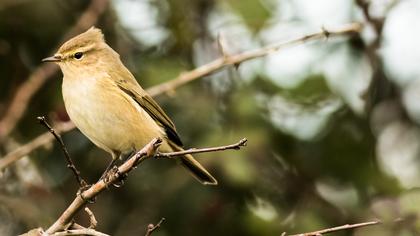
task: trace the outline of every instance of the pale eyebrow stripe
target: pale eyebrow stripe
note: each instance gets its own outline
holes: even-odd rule
[[[86,53],[93,50],[95,47],[95,45],[93,44],[86,46],[75,49],[72,50],[67,53],[65,53],[65,58],[71,58],[73,57],[75,53],[80,52]]]

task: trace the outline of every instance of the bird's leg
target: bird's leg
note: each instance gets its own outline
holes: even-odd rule
[[[136,150],[134,146],[133,146],[130,151],[122,153],[119,155],[119,159],[123,161],[124,163],[127,160],[136,153]]]
[[[112,161],[110,162],[105,170],[101,176],[99,180],[104,180],[107,184],[108,180],[108,175],[110,171],[111,170],[118,159],[118,158],[121,153],[117,151],[111,151]]]
[[[108,177],[107,179],[108,174],[113,167],[115,163],[116,163],[118,159],[113,157],[111,162],[109,163],[107,167],[103,173],[100,178],[100,180],[105,180],[103,181],[107,182]]]
[[[101,178],[105,177],[108,172],[115,166],[114,164],[116,163],[118,159],[113,159],[108,165],[104,172],[103,173],[101,177]]]
[[[136,153],[136,150],[134,146],[133,146],[131,150],[129,152],[121,153],[120,152],[119,159],[122,160],[124,162],[130,158],[130,157]],[[118,174],[119,178],[117,183],[113,183],[113,186],[116,187],[121,187],[124,183],[124,181],[127,176],[128,175],[123,175],[117,172],[119,171],[117,169],[116,171]]]

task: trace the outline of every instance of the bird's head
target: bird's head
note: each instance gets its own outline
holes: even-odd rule
[[[106,44],[101,30],[92,26],[91,28],[86,31],[72,38],[63,44],[53,56],[45,58],[41,61],[46,62],[53,62],[58,64],[65,75],[68,73],[76,73],[85,72],[91,70],[99,70],[98,66],[102,66],[106,67],[105,63],[115,61],[115,57],[119,58],[118,54],[114,51]]]

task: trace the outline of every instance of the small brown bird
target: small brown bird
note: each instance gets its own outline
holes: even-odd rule
[[[181,151],[183,146],[172,121],[159,106],[138,83],[132,74],[122,63],[119,56],[105,41],[101,30],[93,27],[88,30],[64,43],[54,56],[43,59],[44,62],[56,62],[60,67],[63,74],[62,92],[66,109],[71,119],[82,133],[88,137],[94,144],[111,154],[113,162],[121,155],[140,149],[154,138],[159,137],[163,140],[160,150],[164,152]],[[194,177],[204,184],[216,185],[218,181],[191,155],[184,155],[179,158],[179,163],[192,173]]]

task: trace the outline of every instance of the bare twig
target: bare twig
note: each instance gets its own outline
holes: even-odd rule
[[[282,48],[303,43],[309,40],[313,40],[327,37],[331,37],[343,35],[348,35],[356,33],[360,31],[362,26],[358,23],[351,23],[353,24],[346,25],[336,30],[327,30],[323,27],[319,32],[301,37],[290,41],[278,43],[261,48],[247,51],[234,55],[229,55],[224,53],[222,57],[188,72],[183,73],[174,79],[152,87],[146,90],[152,96],[156,96],[173,90],[189,82],[219,70],[228,65],[237,65],[245,61],[265,56],[281,49]],[[44,133],[36,138],[37,142],[35,142],[31,145],[26,145],[25,152],[20,151],[20,148],[6,155],[10,161],[2,163],[2,159],[0,159],[0,170],[4,168],[25,155],[45,144],[52,141],[52,139],[46,140],[45,136],[50,136]],[[64,133],[76,127],[72,126],[65,130]],[[0,123],[0,141],[1,137],[1,121]],[[44,142],[38,142],[42,140]],[[13,156],[13,158],[8,157]]]
[[[50,226],[46,232],[48,236],[48,234],[53,234],[60,231],[64,230],[71,221],[75,214],[87,204],[89,200],[95,198],[99,194],[106,189],[109,184],[117,183],[121,177],[125,176],[134,168],[142,162],[148,158],[153,157],[162,141],[161,139],[154,139],[142,149],[135,154],[120,166],[117,168],[116,172],[108,176],[106,181],[102,179],[78,195],[76,197],[70,205],[62,214],[56,221],[52,226]]]
[[[374,225],[382,224],[382,222],[378,220],[374,220],[376,221],[370,221],[361,223],[353,224],[348,224],[336,227],[321,230],[310,232],[297,234],[291,235],[288,236],[320,236],[324,234],[328,234],[334,232],[351,229],[364,227]],[[286,236],[286,234],[284,232],[282,235]]]
[[[59,232],[52,234],[52,236],[77,236],[81,235],[100,236],[110,236],[110,235],[100,232],[90,228],[85,228],[83,229],[75,229],[67,230]]]
[[[104,190],[111,184],[118,183],[123,178],[128,175],[129,172],[145,160],[154,156],[157,154],[157,150],[162,142],[161,138],[156,138],[131,157],[114,171],[110,171],[106,178],[101,179],[96,183],[78,195],[76,197],[70,205],[58,219],[46,232],[48,234],[52,234],[65,229],[70,224],[73,217],[77,212],[89,202],[89,200],[94,198]],[[214,148],[205,148],[206,152],[223,150],[230,149],[238,149],[246,143],[246,139],[242,139],[241,141],[235,144]],[[195,149],[184,152],[184,154],[193,153],[197,153],[193,151],[199,150],[201,149]],[[162,219],[156,226],[157,229],[163,221]],[[168,157],[180,154],[176,153],[168,156]]]
[[[18,235],[19,236],[42,236],[43,232],[44,233],[43,229],[39,227],[40,228],[36,228],[32,229],[25,233]]]
[[[0,121],[0,141],[10,134],[20,120],[26,110],[31,99],[49,78],[58,71],[58,66],[51,64],[42,64],[36,69],[35,69],[29,77],[17,90],[5,114]],[[65,39],[87,29],[96,23],[98,18],[105,10],[108,4],[108,0],[93,0],[91,3],[78,19],[78,20],[70,30],[69,29],[62,39]]]
[[[74,235],[72,236],[81,235],[100,236],[108,236],[110,235],[95,230],[90,228],[85,228],[81,226],[77,225],[77,228],[68,229],[52,234],[48,234],[48,235],[55,236],[69,236]],[[46,236],[47,234],[44,232],[42,228],[37,228],[29,231],[23,234],[19,235],[20,236]]]
[[[44,116],[40,117],[37,117],[38,121],[44,126],[48,129],[48,130],[55,138],[60,145],[65,157],[67,162],[67,166],[73,173],[80,187],[81,188],[82,188],[88,185],[87,184],[83,179],[81,176],[80,172],[78,171],[71,158],[60,135],[56,133],[54,129],[49,125]]]
[[[89,217],[90,221],[90,226],[88,228],[92,229],[96,228],[98,222],[97,221],[92,211],[87,207],[84,208],[84,209],[87,213]]]
[[[161,219],[156,225],[150,224],[147,226],[147,230],[145,236],[149,236],[156,230],[161,227],[161,225],[165,220],[165,218],[161,218]]]
[[[234,144],[223,146],[207,148],[199,148],[201,149],[192,148],[187,150],[175,152],[165,153],[158,153],[154,156],[157,158],[171,158],[187,154],[201,153],[208,152],[214,152],[228,150],[230,149],[239,150],[241,147],[246,146],[247,140],[245,137],[238,142]]]
[[[224,54],[219,58],[209,63],[188,72],[180,74],[177,78],[150,88],[148,91],[151,96],[155,96],[164,93],[169,92],[184,84],[196,79],[210,74],[230,65],[236,65],[249,60],[266,56],[280,50],[280,49],[294,45],[301,44],[311,40],[319,39],[329,37],[345,35],[357,33],[362,29],[362,25],[358,23],[353,23],[334,30],[326,30],[324,27],[321,31],[284,42],[277,43],[253,50],[246,51],[238,54],[232,55]]]
[[[0,171],[16,161],[32,152],[34,150],[46,145],[54,140],[54,138],[48,131],[37,137],[31,141],[19,147],[13,151],[9,153],[0,159]],[[54,127],[55,133],[60,134],[72,130],[76,126],[71,122],[60,122]]]

